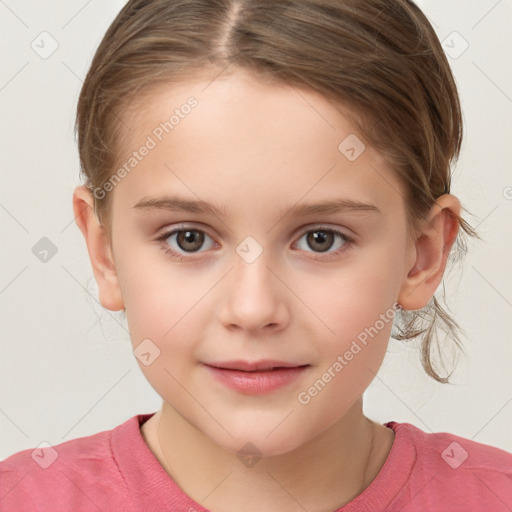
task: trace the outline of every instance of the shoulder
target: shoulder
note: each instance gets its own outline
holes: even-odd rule
[[[429,433],[409,423],[403,423],[389,422],[395,432],[404,432],[412,441],[417,451],[425,462],[437,464],[443,461],[442,468],[458,469],[458,468],[501,472],[512,476],[512,454],[504,450],[450,433],[444,432]]]
[[[105,503],[105,497],[120,493],[124,483],[111,449],[112,432],[138,419],[134,417],[112,430],[104,431],[85,437],[75,439],[51,446],[46,442],[35,448],[21,451],[12,455],[0,463],[0,509],[5,512],[18,510],[22,503],[25,510],[35,510],[39,511],[72,509],[79,510],[97,510],[98,502]],[[129,510],[128,506],[122,510]]]
[[[467,511],[476,510],[510,510],[512,506],[512,454],[502,449],[446,432],[428,433],[409,423],[388,422],[388,425],[394,430],[396,435],[409,439],[414,461],[408,482],[411,495],[417,494],[419,500],[423,500],[431,506],[437,506],[444,510],[463,510],[462,505]]]

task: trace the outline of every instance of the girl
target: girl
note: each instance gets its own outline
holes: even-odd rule
[[[450,165],[458,156],[463,134],[457,88],[439,41],[424,14],[409,0],[309,0],[272,2],[264,0],[130,0],[112,23],[97,51],[80,94],[76,124],[85,185],[76,188],[73,198],[75,216],[86,242],[103,307],[125,312],[135,356],[146,378],[164,401],[160,412],[136,416],[110,431],[13,455],[0,464],[0,510],[52,510],[287,511],[510,510],[512,506],[512,453],[446,433],[429,434],[408,423],[377,423],[364,416],[361,397],[379,370],[394,326],[396,339],[422,338],[422,362],[427,373],[437,381],[447,382],[430,360],[434,322],[445,321],[456,342],[455,323],[434,298],[451,252],[462,233],[478,236],[461,216],[461,202],[450,193]]]

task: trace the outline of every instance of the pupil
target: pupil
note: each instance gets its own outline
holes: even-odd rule
[[[203,242],[202,237],[204,236],[198,232],[189,230],[190,231],[182,231],[178,236],[178,243],[183,250],[187,250],[187,247],[182,247],[182,243],[188,244],[192,244],[193,247],[188,247],[189,250],[196,250],[200,248]]]
[[[312,233],[313,235],[313,246],[316,245],[320,244],[320,247],[315,247],[321,252],[325,252],[330,247],[326,247],[325,244],[322,247],[322,243],[328,241],[333,237],[333,233],[327,233],[323,231],[316,231]]]

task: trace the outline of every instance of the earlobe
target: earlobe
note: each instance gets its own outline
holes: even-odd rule
[[[420,229],[420,233],[416,240],[410,248],[412,257],[412,267],[409,265],[397,300],[405,310],[419,310],[426,306],[434,294],[443,277],[448,257],[452,246],[456,239],[459,230],[460,202],[454,195],[446,194],[437,199]]]
[[[73,195],[73,209],[76,222],[85,239],[94,275],[98,286],[100,303],[106,308],[112,311],[117,311],[125,308],[109,240],[106,232],[95,214],[93,196],[86,186],[82,185],[75,188]]]

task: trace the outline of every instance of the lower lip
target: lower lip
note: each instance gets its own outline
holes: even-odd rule
[[[290,368],[280,368],[275,370],[250,372],[237,370],[223,369],[205,365],[212,373],[216,379],[231,388],[243,393],[256,395],[271,392],[295,381],[302,375],[310,365]]]

